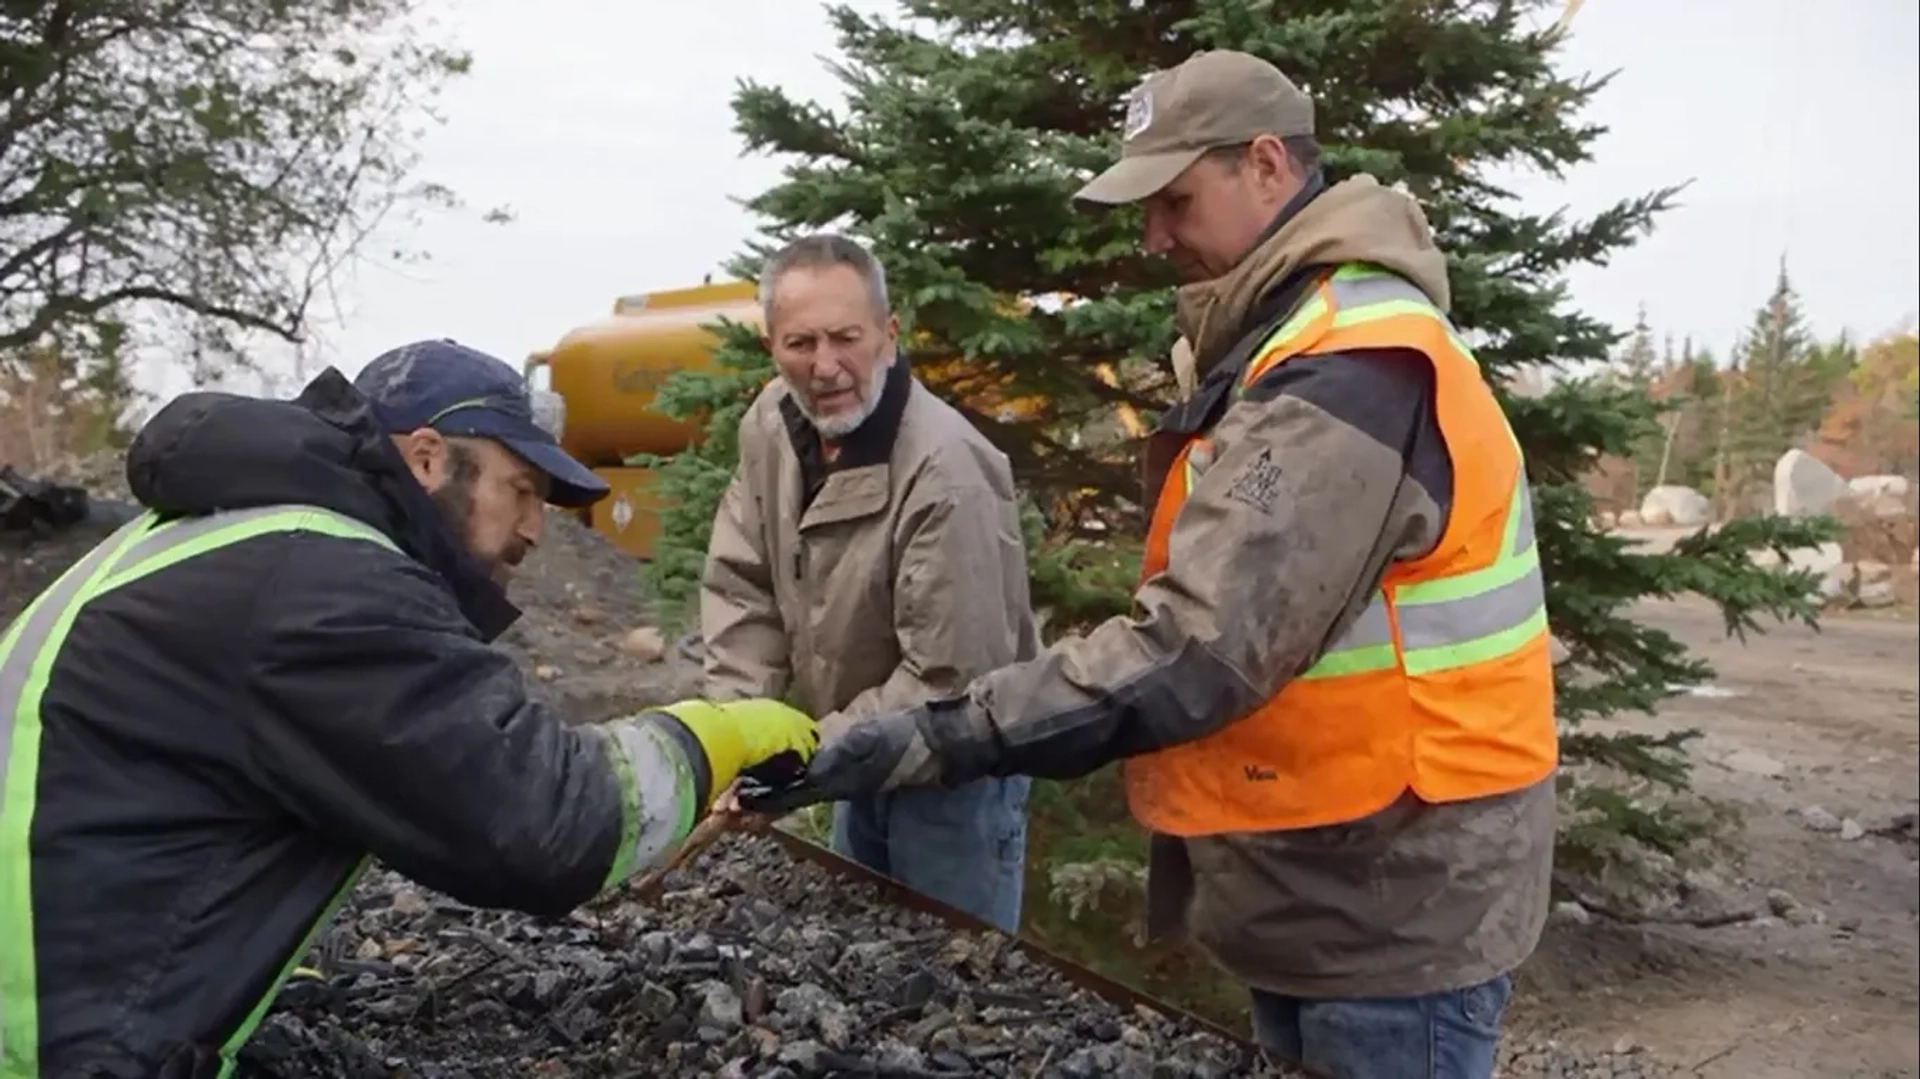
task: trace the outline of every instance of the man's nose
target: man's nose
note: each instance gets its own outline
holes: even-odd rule
[[[519,537],[529,549],[537,546],[543,535],[545,520],[544,506],[535,505],[525,514],[517,531]]]

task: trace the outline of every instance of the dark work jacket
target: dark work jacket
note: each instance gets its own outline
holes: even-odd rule
[[[589,898],[603,885],[621,840],[623,789],[604,741],[533,703],[512,660],[488,646],[519,614],[464,550],[351,385],[330,369],[290,403],[197,392],[172,401],[140,432],[127,467],[135,497],[165,517],[288,503],[320,506],[374,527],[398,547],[310,532],[269,533],[183,560],[85,603],[57,651],[41,704],[37,778],[31,796],[31,959],[36,977],[41,1076],[192,1079],[216,1075],[231,1044],[366,855],[469,904],[559,914]],[[7,875],[16,873],[18,851],[3,851]],[[26,1002],[0,999],[10,1018]]]

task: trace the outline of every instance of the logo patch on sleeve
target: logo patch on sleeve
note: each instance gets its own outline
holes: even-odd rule
[[[1243,466],[1228,490],[1228,497],[1258,511],[1271,514],[1279,498],[1283,473],[1281,467],[1273,458],[1272,449],[1263,449],[1253,460]]]

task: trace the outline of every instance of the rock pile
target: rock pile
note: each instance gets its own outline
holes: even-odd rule
[[[467,908],[381,871],[362,883],[310,960],[323,974],[293,979],[243,1055],[243,1075],[275,1079],[713,1076],[770,1079],[864,1074],[912,1079],[972,1076],[1218,1078],[1292,1075],[1226,1039],[1145,1008],[1123,1009],[1071,984],[998,934],[955,931],[930,915],[890,904],[875,886],[845,880],[789,855],[767,837],[737,835],[725,839],[675,880],[653,908],[628,905],[551,920]]]
[[[1650,1079],[1687,1074],[1692,1070],[1659,1061],[1630,1039],[1621,1039],[1608,1050],[1596,1052],[1581,1050],[1552,1041],[1536,1044],[1511,1042],[1504,1045],[1498,1056],[1496,1074],[1504,1076],[1539,1076],[1551,1079]]]
[[[523,611],[522,619],[495,644],[520,662],[536,692],[558,706],[571,721],[593,723],[696,694],[700,684],[700,667],[687,648],[654,625],[640,586],[640,565],[572,515],[549,510],[542,543],[519,568],[508,595]]]

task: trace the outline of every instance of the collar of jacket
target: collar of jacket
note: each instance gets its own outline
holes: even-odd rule
[[[467,552],[461,537],[414,477],[368,403],[345,377],[331,367],[306,387],[295,402],[355,440],[354,465],[382,502],[386,520],[377,523],[402,549],[442,579],[464,615],[487,643],[493,641],[516,621],[521,613],[475,558]]]
[[[873,413],[858,427],[839,442],[839,453],[828,462],[819,433],[790,394],[780,399],[780,410],[788,436],[798,458],[804,483],[803,512],[824,487],[827,477],[835,472],[887,463],[891,458],[912,384],[907,356],[902,352],[897,354],[883,381],[880,399]]]
[[[1247,329],[1252,307],[1261,294],[1271,294],[1279,282],[1264,280],[1277,268],[1285,278],[1299,271],[1299,265],[1286,266],[1292,238],[1279,236],[1328,190],[1324,172],[1316,167],[1299,190],[1280,209],[1230,270],[1218,278],[1181,286],[1176,292],[1176,325],[1191,347],[1196,365],[1202,375],[1218,363],[1223,352]]]

